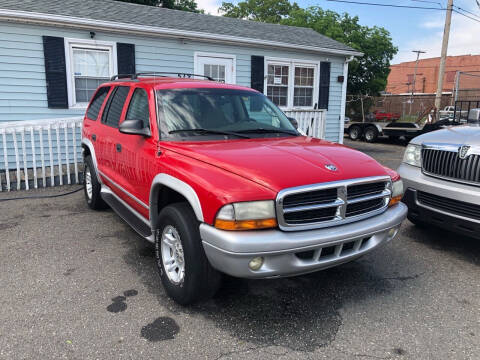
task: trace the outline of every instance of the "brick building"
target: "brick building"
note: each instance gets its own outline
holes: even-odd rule
[[[479,89],[480,87],[480,55],[464,55],[460,56],[448,56],[446,62],[445,74],[443,86],[443,93],[452,93],[455,87],[455,80],[457,71],[479,74],[479,76],[467,76],[461,77],[460,89]],[[399,64],[391,65],[391,70],[387,82],[386,92],[392,94],[400,95],[401,94],[410,94],[412,91],[415,66],[415,60],[408,62],[404,62]],[[419,94],[434,94],[436,91],[439,70],[440,58],[435,58],[421,59],[418,64],[414,93]]]

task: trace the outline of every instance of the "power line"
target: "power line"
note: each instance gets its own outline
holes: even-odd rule
[[[442,4],[438,2],[425,0],[410,0],[412,1],[419,2],[428,3],[437,4],[441,7],[439,8],[442,8]]]
[[[374,6],[390,7],[401,8],[417,9],[434,10],[446,10],[446,8],[427,7],[419,6],[396,5],[390,4],[383,4],[377,3],[363,2],[344,0],[328,0],[326,1],[345,3]]]
[[[452,6],[462,11],[472,15],[480,19],[478,14],[476,14],[460,7],[455,5]]]
[[[452,11],[463,16],[479,23],[480,23],[480,18],[475,18],[465,14],[455,9],[452,9]],[[332,1],[334,0],[330,0],[328,1]]]

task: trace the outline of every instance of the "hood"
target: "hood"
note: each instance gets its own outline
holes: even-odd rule
[[[476,145],[480,145],[480,127],[477,125],[469,125],[467,126],[454,126],[447,128],[427,133],[419,136],[411,140],[411,143],[420,145],[424,143],[433,143],[456,144],[460,145],[463,144]]]
[[[345,146],[307,137],[300,136],[288,138],[274,139],[269,138],[186,142],[162,142],[162,147],[213,165],[251,180],[277,192],[283,189],[297,186],[363,177],[388,175],[386,169],[370,157],[358,151],[349,148]],[[335,167],[336,171],[327,169],[326,165],[331,168]]]

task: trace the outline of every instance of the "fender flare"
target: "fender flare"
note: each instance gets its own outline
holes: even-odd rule
[[[150,206],[150,218],[152,229],[156,228],[157,217],[153,215],[157,214],[156,210],[158,207],[158,198],[159,192],[162,186],[166,186],[176,191],[185,197],[191,206],[198,221],[203,222],[204,220],[201,204],[198,196],[194,189],[190,185],[179,179],[165,173],[160,173],[155,176],[152,182],[151,186],[149,202]]]
[[[99,177],[99,173],[97,161],[94,147],[90,140],[89,139],[84,137],[83,139],[82,137],[82,145],[84,145],[88,147],[90,152],[93,163],[95,174],[100,184],[102,184],[102,181],[100,175]]]

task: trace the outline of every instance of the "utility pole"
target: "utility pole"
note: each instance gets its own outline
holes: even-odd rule
[[[453,0],[448,0],[443,38],[442,45],[440,62],[439,69],[437,88],[435,100],[435,106],[436,120],[440,119],[439,118],[439,112],[441,104],[443,85],[443,81],[445,70],[445,65],[447,53],[449,37],[451,21],[453,2]]]
[[[416,77],[419,60],[419,57],[421,53],[426,53],[425,51],[419,50],[414,50],[411,52],[417,53],[416,63],[415,66],[413,79],[413,83],[410,101],[410,106],[409,115],[411,115],[411,112],[412,106],[416,83]]]

